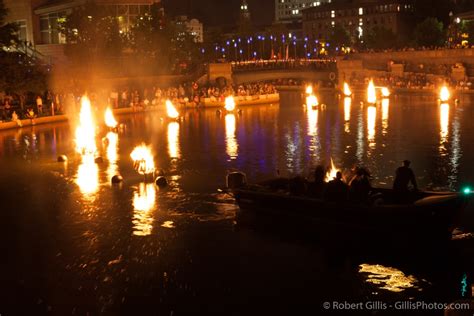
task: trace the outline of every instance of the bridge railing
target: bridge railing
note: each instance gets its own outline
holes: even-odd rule
[[[261,60],[249,61],[231,62],[233,73],[240,72],[260,71],[277,70],[296,70],[331,71],[336,69],[336,61],[333,59],[290,59],[286,60]]]

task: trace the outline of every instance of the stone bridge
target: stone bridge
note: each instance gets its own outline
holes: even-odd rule
[[[256,61],[246,62],[210,64],[208,69],[207,78],[208,82],[214,83],[221,78],[225,78],[227,82],[231,82],[235,84],[241,84],[282,79],[290,79],[317,82],[315,81],[337,82],[337,73],[336,62],[325,60],[302,60],[278,61],[271,60],[267,61]]]

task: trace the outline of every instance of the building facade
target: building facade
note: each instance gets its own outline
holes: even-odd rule
[[[312,39],[321,40],[326,40],[329,38],[333,28],[337,25],[343,26],[350,34],[355,39],[362,39],[364,35],[373,28],[378,27],[382,27],[391,30],[395,35],[402,36],[409,32],[413,25],[413,15],[414,9],[412,1],[408,0],[354,0],[340,1],[334,0],[333,2],[319,6],[310,8],[303,11],[303,31],[304,35]]]
[[[66,39],[60,30],[60,24],[72,10],[85,4],[87,0],[4,0],[5,4],[9,11],[7,18],[7,22],[17,22],[20,27],[20,38],[26,43],[28,48],[44,58],[51,64],[62,64],[67,61],[64,52],[64,44],[66,44]],[[118,16],[121,29],[128,29],[135,21],[139,16],[150,12],[151,6],[156,3],[160,3],[160,0],[97,0],[96,4],[106,7],[111,16]]]
[[[308,8],[320,6],[321,4],[330,3],[333,1],[329,0],[315,0],[311,1],[307,0],[275,0],[275,23],[288,23],[301,22],[302,18],[302,11]]]

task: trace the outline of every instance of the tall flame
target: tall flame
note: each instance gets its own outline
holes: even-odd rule
[[[346,97],[350,97],[352,94],[352,92],[347,82],[344,82],[344,90],[343,92]]]
[[[339,170],[338,170],[334,163],[332,158],[331,157],[331,162],[330,169],[327,171],[325,181],[328,182],[336,178],[337,172],[341,171]]]
[[[450,93],[449,89],[445,86],[443,86],[440,91],[440,101],[443,102],[448,102],[451,96]]]
[[[81,108],[79,118],[79,125],[76,129],[76,151],[81,154],[94,154],[97,149],[95,139],[95,126],[93,117],[92,112],[90,100],[84,95],[81,100]]]
[[[319,104],[319,102],[316,96],[312,94],[306,97],[306,104],[308,108],[310,108],[317,107]]]
[[[229,96],[225,98],[225,109],[229,112],[231,112],[235,110],[235,100],[233,96]]]
[[[111,109],[109,108],[107,108],[105,112],[105,122],[106,126],[107,126],[111,128],[115,128],[118,124],[118,123],[115,118]]]
[[[145,175],[150,174],[155,172],[155,166],[153,156],[150,148],[144,144],[136,147],[131,153],[131,157],[134,162],[134,167],[139,174]]]
[[[312,95],[313,93],[313,87],[311,85],[307,85],[305,90],[307,95]]]
[[[376,91],[373,80],[371,79],[368,86],[367,95],[367,102],[370,104],[374,104],[377,102],[376,95]]]
[[[381,89],[381,93],[384,98],[388,98],[390,95],[390,90],[386,87],[382,87]]]
[[[175,107],[170,100],[166,100],[166,108],[168,117],[172,119],[175,119],[179,117],[179,113]]]

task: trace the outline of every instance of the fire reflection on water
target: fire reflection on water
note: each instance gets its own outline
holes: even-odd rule
[[[153,227],[153,222],[154,220],[152,214],[155,208],[156,204],[156,191],[154,183],[140,183],[138,189],[134,194],[133,203],[134,208],[134,212],[132,221],[133,225],[133,235],[138,236],[147,236],[151,234]]]
[[[114,132],[109,132],[106,137],[108,143],[106,152],[108,161],[109,161],[109,165],[107,171],[108,178],[110,179],[115,175],[117,174],[118,170],[117,162],[118,160],[118,134]]]
[[[180,126],[178,122],[170,122],[168,125],[167,133],[168,143],[168,153],[171,159],[176,158],[180,158],[179,139],[179,130]]]
[[[86,154],[82,156],[82,161],[78,168],[76,182],[81,192],[87,200],[93,200],[98,190],[99,186],[99,172],[98,167],[94,160],[94,155]]]
[[[440,117],[440,144],[439,149],[442,156],[446,155],[446,149],[447,151],[446,145],[448,141],[449,133],[450,108],[449,104],[445,103],[444,103],[440,105],[440,109],[439,113]]]
[[[375,140],[375,136],[376,130],[375,132],[376,122],[376,116],[377,112],[376,107],[370,105],[367,109],[367,138],[369,143],[369,147],[373,149],[376,145]]]
[[[235,160],[237,158],[238,154],[238,145],[236,135],[236,118],[234,114],[226,114],[225,118],[226,140],[226,152],[228,156],[229,156],[231,160]]]
[[[350,128],[351,110],[352,100],[350,97],[346,97],[345,99],[344,97],[344,119],[345,123],[344,125],[344,129],[346,133],[350,133]]]
[[[386,98],[384,98],[381,103],[382,111],[382,134],[385,135],[387,134],[388,126],[389,128],[389,116],[390,100]]]
[[[381,289],[386,290],[392,292],[399,293],[404,291],[408,289],[418,289],[417,285],[418,281],[414,276],[406,275],[401,271],[395,268],[379,265],[361,264],[359,267],[359,273],[366,275],[366,282],[374,285]]]

